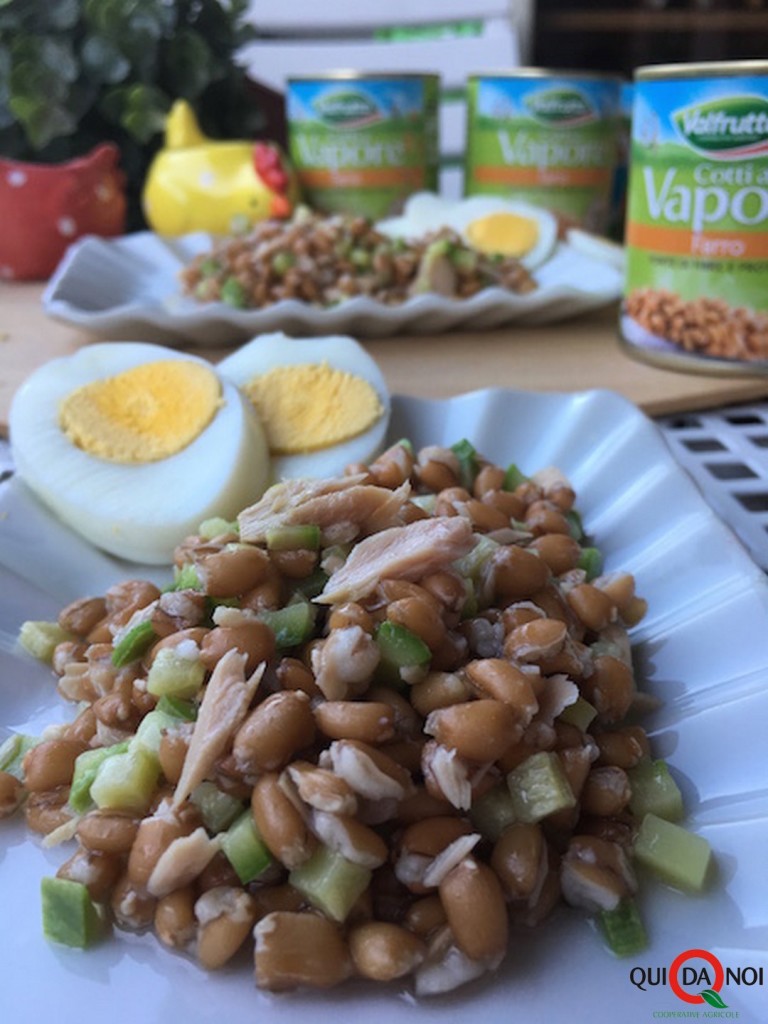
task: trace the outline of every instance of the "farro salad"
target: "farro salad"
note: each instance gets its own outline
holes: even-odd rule
[[[211,519],[179,547],[167,589],[136,578],[64,607],[55,623],[27,622],[20,637],[24,648],[51,663],[59,694],[77,708],[71,722],[36,737],[14,736],[0,749],[0,814],[19,812],[46,843],[72,843],[72,855],[42,886],[44,931],[52,941],[86,947],[106,930],[154,931],[161,943],[215,971],[250,949],[256,986],[267,991],[333,987],[353,977],[405,985],[420,998],[446,992],[497,969],[507,953],[510,925],[541,927],[559,906],[598,921],[609,948],[618,956],[636,953],[646,944],[635,865],[642,865],[678,887],[699,891],[705,884],[711,854],[705,840],[681,828],[682,798],[665,762],[654,757],[641,717],[648,702],[635,683],[628,632],[647,608],[628,572],[604,573],[599,550],[585,537],[571,483],[551,466],[526,477],[517,467],[492,465],[464,439],[450,448],[397,443],[369,465],[350,466],[342,478],[278,483],[232,523]]]
[[[197,255],[181,273],[182,292],[200,302],[220,301],[237,309],[261,308],[289,298],[322,307],[333,306],[355,296],[367,296],[386,305],[399,304],[418,294],[433,293],[460,300],[494,285],[522,295],[536,289],[534,278],[516,257],[489,256],[471,248],[450,228],[431,232],[414,241],[388,237],[366,218],[344,214],[323,214],[300,207],[290,221],[262,221],[246,232],[215,242],[210,251]]]

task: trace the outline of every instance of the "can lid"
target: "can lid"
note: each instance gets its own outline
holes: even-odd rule
[[[389,71],[375,72],[363,72],[352,69],[341,68],[316,73],[296,74],[288,76],[287,80],[289,84],[293,82],[306,82],[351,81],[358,80],[365,81],[388,80],[431,80],[437,82],[441,81],[439,73],[433,71],[417,72],[410,71],[406,72]]]
[[[507,68],[491,69],[475,72],[468,75],[468,79],[489,78],[543,78],[568,78],[583,81],[608,81],[619,84],[627,80],[619,74],[607,72],[597,72],[581,69],[558,69],[538,67],[519,67],[517,68]]]
[[[768,74],[768,60],[739,60],[737,61],[719,61],[673,64],[646,65],[636,68],[634,76],[636,81],[673,78],[733,77],[748,74]]]

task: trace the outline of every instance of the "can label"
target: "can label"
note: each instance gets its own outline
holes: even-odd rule
[[[519,198],[549,208],[571,224],[606,234],[610,220],[612,187],[616,161],[620,89],[620,80],[559,76],[523,76],[473,77],[468,87],[468,137],[465,192],[469,195],[493,194]]]
[[[758,74],[741,76],[638,80],[633,111],[631,161],[627,226],[627,270],[622,332],[625,342],[646,352],[669,353],[699,362],[736,361],[768,360],[768,77]]]
[[[305,198],[316,210],[359,214],[375,220],[400,212],[407,196],[416,190],[437,190],[438,158],[437,126],[438,80],[436,76],[363,76],[347,78],[289,81],[287,91],[287,112],[290,154]]]

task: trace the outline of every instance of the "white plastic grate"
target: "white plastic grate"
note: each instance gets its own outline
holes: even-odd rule
[[[710,506],[731,528],[747,548],[758,565],[768,570],[768,402],[727,407],[709,411],[673,415],[656,419],[676,459],[692,476]]]

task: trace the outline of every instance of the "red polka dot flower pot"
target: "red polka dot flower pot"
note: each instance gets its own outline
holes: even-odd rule
[[[0,280],[45,280],[50,276],[71,243],[87,233],[111,238],[125,231],[126,205],[123,174],[119,168],[119,149],[110,142],[99,145],[84,156],[59,164],[30,163],[0,158]]]

